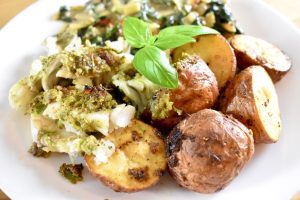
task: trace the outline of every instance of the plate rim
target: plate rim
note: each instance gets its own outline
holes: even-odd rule
[[[258,4],[264,8],[264,9],[268,9],[273,14],[281,18],[284,22],[286,24],[291,28],[300,36],[300,28],[295,25],[288,17],[284,15],[274,8],[265,2],[261,0],[253,0],[253,2]],[[37,7],[45,2],[49,2],[50,1],[40,0],[32,3],[16,15],[9,20],[0,30],[0,38],[3,39],[3,34],[14,22],[15,21],[20,18],[24,15],[24,13],[30,12],[34,7]],[[19,197],[14,194],[10,193],[10,189],[5,186],[4,181],[0,183],[0,188],[5,194],[7,196],[12,199],[17,198]],[[231,3],[234,4],[234,0],[232,0]]]

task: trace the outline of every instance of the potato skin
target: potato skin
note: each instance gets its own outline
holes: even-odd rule
[[[261,39],[246,35],[235,35],[229,39],[230,43],[234,50],[237,60],[238,67],[241,69],[244,69],[250,66],[255,65],[259,65],[263,67],[268,73],[274,82],[280,81],[283,77],[291,68],[292,64],[290,58],[286,55],[279,49],[275,46]]]
[[[252,156],[254,152],[254,142],[250,131],[245,126],[235,119],[229,116],[226,116],[219,112],[209,109],[205,109],[193,114],[178,124],[169,135],[167,139],[167,160],[170,173],[179,185],[193,191],[204,193],[212,193],[222,189],[236,177],[247,162]]]
[[[247,68],[240,72],[226,89],[221,98],[219,107],[220,111],[226,114],[231,115],[237,119],[250,129],[253,131],[255,143],[272,143],[277,142],[278,138],[275,139],[271,138],[265,129],[263,124],[260,118],[255,100],[255,91],[253,87],[253,76],[255,76],[255,71],[260,70],[264,71],[265,77],[269,79],[268,75],[265,71],[262,66],[252,66]],[[262,79],[262,85],[266,83]],[[281,128],[281,121],[277,123],[279,124]],[[261,102],[263,104],[265,103]]]
[[[217,99],[219,94],[218,85],[217,81],[213,73],[202,59],[198,56],[189,56],[176,63],[176,67],[179,75],[179,86],[176,90],[171,90],[170,95],[170,100],[174,103],[174,107],[181,110],[187,114],[191,114],[196,112],[202,109],[209,108],[213,107]]]

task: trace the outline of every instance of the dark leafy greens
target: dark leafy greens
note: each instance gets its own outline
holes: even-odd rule
[[[215,16],[216,21],[213,27],[214,29],[218,30],[222,33],[228,32],[229,31],[224,28],[223,24],[235,22],[235,20],[228,6],[221,1],[217,0],[218,1],[213,1],[209,3],[208,4],[209,8],[206,10],[205,15],[209,13],[209,12],[213,12]],[[236,33],[238,34],[242,32],[240,28],[234,23],[234,25],[236,29]]]

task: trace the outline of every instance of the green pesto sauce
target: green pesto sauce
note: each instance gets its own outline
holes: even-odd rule
[[[158,120],[167,118],[169,114],[169,112],[173,110],[173,102],[170,101],[170,96],[168,92],[160,91],[157,93],[156,93],[150,102],[150,110],[152,114],[152,118]]]
[[[97,137],[91,136],[79,136],[75,135],[65,136],[59,133],[53,133],[44,131],[40,131],[39,134],[38,139],[42,146],[44,146],[43,150],[49,152],[55,152],[68,153],[71,155],[73,154],[72,150],[77,150],[75,151],[81,153],[85,154],[90,155],[97,149],[97,147],[101,145],[101,141],[96,138]],[[71,142],[74,149],[70,149],[70,144]]]
[[[58,87],[43,92],[38,95],[34,100],[32,104],[32,111],[34,112],[38,109],[43,106],[42,105],[46,106],[52,103],[59,102],[64,110],[68,112],[72,110],[76,110],[79,112],[89,112],[87,113],[96,112],[102,110],[110,109],[118,104],[116,102],[113,98],[105,89],[98,87],[86,87],[83,91],[73,88],[75,87],[63,88],[58,86]]]
[[[54,111],[55,117],[57,119],[61,122],[65,122],[69,123],[73,127],[81,132],[91,132],[95,131],[92,122],[87,118],[87,114],[102,111],[109,110],[118,104],[109,93],[105,89],[98,87],[86,87],[83,91],[76,89],[73,87],[66,88],[59,87],[51,89],[41,93],[32,101],[30,113],[42,114],[48,105],[55,103],[59,103],[59,108]]]
[[[45,57],[42,57],[41,61],[42,63],[44,72],[47,72],[55,62],[59,62],[61,68],[65,68],[69,73],[74,75],[77,77],[81,76],[96,77],[101,75],[101,74],[110,72],[114,67],[118,67],[123,61],[122,57],[117,56],[117,55],[113,50],[109,49],[102,48],[96,47],[84,47],[79,50],[73,51],[63,51],[57,54]]]

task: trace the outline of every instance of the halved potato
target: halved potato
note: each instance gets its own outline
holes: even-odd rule
[[[290,58],[286,55],[279,49],[273,45],[261,39],[246,35],[236,35],[230,38],[230,43],[234,49],[236,55],[237,61],[239,68],[243,69],[248,67],[252,65],[260,65],[265,68],[268,73],[274,82],[279,81],[290,69],[292,64]]]
[[[250,131],[239,121],[229,116],[221,114],[220,112],[208,109],[205,109],[191,115],[183,120],[172,130],[167,139],[166,151],[169,171],[172,176],[179,185],[193,191],[204,193],[210,193],[218,191],[222,189],[232,181],[240,172],[245,165],[251,158],[254,152],[254,142]]]
[[[282,127],[277,95],[273,83],[271,79],[262,66],[251,66],[239,73],[230,85],[226,89],[224,95],[221,99],[220,108],[223,113],[230,114],[232,115],[253,131],[254,137],[256,143],[273,143],[278,140]]]
[[[130,125],[124,128],[118,129],[108,135],[105,139],[114,143],[116,150],[106,163],[102,163],[98,165],[95,163],[94,156],[88,155],[85,156],[86,163],[89,170],[92,174],[106,185],[116,191],[121,192],[133,192],[142,190],[150,187],[157,183],[162,175],[166,168],[165,148],[163,140],[157,130],[150,126],[138,120],[133,120]]]
[[[178,61],[184,54],[195,54],[200,56],[208,65],[215,75],[218,83],[219,88],[225,87],[227,82],[231,80],[235,76],[236,70],[236,60],[235,55],[233,50],[225,38],[221,35],[204,35],[196,37],[196,43],[190,43],[175,49],[172,54],[174,62]]]

